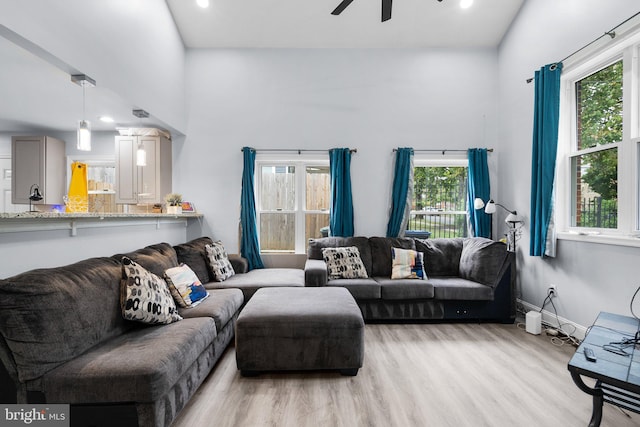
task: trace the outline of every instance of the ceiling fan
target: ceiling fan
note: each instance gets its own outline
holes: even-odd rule
[[[381,22],[385,22],[391,18],[392,0],[382,0],[382,17]],[[333,15],[339,15],[351,4],[353,0],[344,0],[330,13]]]
[[[382,0],[382,15],[381,22],[385,22],[391,18],[392,4],[392,0]],[[354,0],[344,0],[330,13],[333,15],[340,15]],[[442,2],[444,0],[437,0],[438,2]]]

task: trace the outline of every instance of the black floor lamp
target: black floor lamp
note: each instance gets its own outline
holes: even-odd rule
[[[504,221],[509,225],[509,231],[507,235],[507,250],[515,253],[516,247],[516,242],[518,235],[519,228],[518,225],[524,222],[521,216],[519,216],[515,210],[511,210],[500,204],[495,202],[491,199],[485,204],[483,200],[477,197],[474,201],[474,207],[476,210],[484,208],[486,214],[492,214],[496,212],[496,206],[499,206],[509,213]]]

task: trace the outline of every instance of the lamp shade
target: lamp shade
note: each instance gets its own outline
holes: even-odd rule
[[[486,204],[485,211],[488,214],[492,214],[496,212],[496,205],[494,201],[492,200],[488,200],[490,201]]]
[[[77,149],[81,151],[91,151],[91,126],[89,121],[85,120],[81,120],[78,122],[77,135]]]
[[[146,155],[146,151],[142,145],[138,145],[137,151],[136,154],[136,165],[139,166],[146,166],[147,164]]]
[[[474,209],[479,210],[477,209],[482,209],[485,205],[484,201],[480,198],[475,198],[474,201]]]
[[[511,213],[506,217],[505,222],[510,224],[521,223],[523,222],[522,217],[515,212]]]

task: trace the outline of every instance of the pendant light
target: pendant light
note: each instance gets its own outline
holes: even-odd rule
[[[147,166],[146,157],[146,151],[139,137],[138,140],[138,144],[136,154],[136,166]],[[136,109],[132,111],[133,115],[140,119],[149,117],[149,113],[144,110],[140,109]]]
[[[81,151],[91,151],[91,123],[85,119],[85,86],[95,87],[96,81],[83,74],[79,75],[72,75],[71,80],[82,87],[83,93],[83,109],[82,120],[78,120],[77,131],[77,149]]]

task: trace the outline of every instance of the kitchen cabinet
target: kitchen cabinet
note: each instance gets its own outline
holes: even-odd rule
[[[164,136],[147,136],[135,135],[133,136],[116,136],[115,140],[116,174],[115,179],[116,203],[125,204],[162,203],[165,195],[172,192],[172,162],[171,141]],[[139,146],[146,151],[146,166],[140,166],[136,165],[136,154]]]
[[[44,198],[40,201],[33,201],[32,204],[60,205],[64,203],[63,199],[65,194],[65,142],[56,138],[45,136],[13,136],[12,141],[12,170],[11,199],[13,204],[30,204],[29,195],[34,184],[39,187],[39,191]]]

